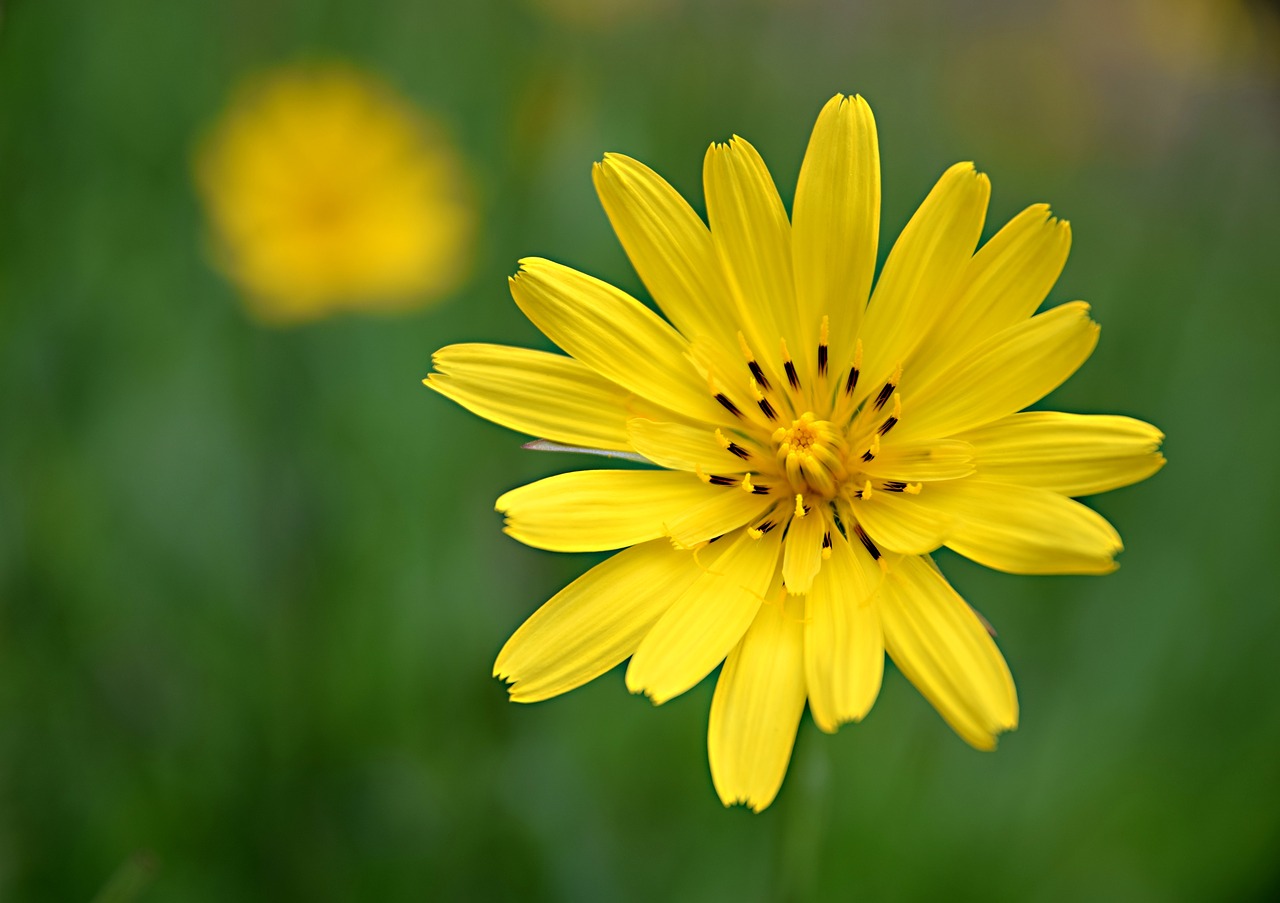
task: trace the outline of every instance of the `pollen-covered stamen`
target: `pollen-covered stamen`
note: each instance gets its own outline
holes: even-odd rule
[[[781,352],[784,363],[784,369],[790,386],[793,391],[799,391],[801,386],[798,374],[796,368],[787,348],[785,339],[780,339]]]
[[[882,490],[887,492],[902,493],[917,495],[922,491],[922,484],[895,480],[888,481],[883,481],[879,487]]]
[[[751,454],[746,448],[727,438],[720,429],[715,429],[715,436],[720,446],[742,460],[750,460]]]
[[[901,379],[902,373],[902,366],[898,365],[893,376],[889,379],[881,389],[874,403],[874,409],[878,411],[883,408],[885,404],[894,393]]]
[[[847,396],[853,395],[858,383],[862,363],[863,349],[861,338],[856,341],[854,359],[847,377],[844,390]]]
[[[751,387],[761,412],[771,421],[776,421],[778,416],[776,411],[763,393],[761,385],[753,378],[751,381]]]
[[[894,406],[892,412],[877,429],[877,436],[882,436],[886,434],[900,421],[902,412],[901,395],[895,392],[893,396],[894,402]]]
[[[766,392],[772,387],[759,364],[756,360],[743,334],[740,330],[737,334],[741,351],[746,361],[752,377]]]
[[[754,539],[759,539],[772,530],[776,528],[777,524],[771,512],[767,517],[756,524],[757,525],[748,528],[748,534]]]

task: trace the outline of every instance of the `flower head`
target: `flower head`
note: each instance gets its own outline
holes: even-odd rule
[[[462,276],[474,226],[460,163],[431,121],[373,78],[343,65],[284,68],[247,84],[201,146],[197,161],[198,184],[213,228],[217,262],[244,289],[254,312],[269,322],[294,322],[322,317],[338,309],[392,310],[417,306],[456,287]]]
[[[1010,671],[982,621],[940,574],[928,553],[944,545],[987,566],[1013,573],[1108,573],[1122,544],[1111,524],[1074,499],[1144,479],[1162,466],[1159,430],[1132,418],[1019,411],[1059,385],[1090,356],[1099,332],[1081,301],[1036,313],[1067,259],[1070,231],[1042,205],[1030,206],[977,249],[989,193],[989,181],[966,162],[947,169],[895,243],[872,292],[879,219],[879,158],[873,117],[862,98],[836,96],[821,111],[804,160],[790,219],[756,149],[740,138],[709,148],[703,172],[710,229],[664,180],[635,160],[610,154],[594,168],[595,185],[615,231],[667,321],[605,282],[543,259],[525,259],[510,288],[522,311],[570,356],[489,345],[458,345],[439,350],[427,385],[490,420],[547,440],[638,457],[664,469],[571,471],[513,490],[497,500],[509,534],[531,546],[558,551],[625,549],[573,582],[530,617],[502,649],[495,667],[517,702],[541,700],[577,687],[630,657],[626,685],[660,703],[691,688],[724,661],[712,703],[708,742],[712,776],[721,800],[761,810],[779,791],[806,700],[817,727],[828,732],[866,715],[878,694],[886,652],[962,738],[983,750],[1017,723],[1018,707]]]

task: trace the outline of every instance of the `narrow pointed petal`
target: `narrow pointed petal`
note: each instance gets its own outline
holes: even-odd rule
[[[882,595],[880,610],[887,652],[898,667],[963,739],[980,750],[994,749],[997,734],[1017,726],[1018,708],[1013,682],[1005,661],[978,617],[927,559],[906,556],[890,564]]]
[[[689,340],[700,336],[719,341],[730,341],[739,328],[724,306],[728,293],[709,229],[679,193],[646,165],[620,154],[606,154],[604,160],[593,167],[593,178],[600,200],[619,239],[643,282],[668,318]]]
[[[969,163],[959,163],[946,171],[906,226],[889,254],[864,317],[860,333],[865,351],[863,378],[864,391],[876,391],[900,364],[904,364],[924,334],[941,315],[958,278],[975,249],[980,236],[990,192],[989,180]]]
[[[958,440],[934,440],[930,441],[898,442],[886,443],[872,461],[860,462],[860,468],[864,473],[884,479],[910,482],[960,479],[975,472],[973,447],[969,443]]]
[[[631,693],[645,692],[655,704],[661,704],[694,686],[721,662],[742,637],[753,620],[776,576],[781,530],[775,530],[755,540],[745,530],[720,541],[729,545],[674,603],[642,641],[627,670],[626,681]]]
[[[791,596],[783,603],[772,602],[762,606],[740,643],[730,653],[718,681],[711,708],[708,735],[708,752],[712,776],[718,795],[726,807],[740,802],[759,813],[774,800],[786,773],[805,700],[803,603]]]
[[[988,338],[1031,317],[1048,294],[1060,274],[1070,251],[1071,235],[1068,223],[1052,218],[1048,205],[1036,204],[1021,212],[992,237],[965,266],[951,303],[922,343],[908,368],[904,391],[909,393],[912,386],[922,386]]]
[[[711,145],[704,162],[704,187],[713,240],[736,306],[737,319],[761,365],[776,383],[781,375],[770,364],[778,349],[780,337],[789,343],[794,355],[801,346],[792,272],[790,224],[772,178],[754,146],[736,135],[727,145]]]
[[[878,595],[883,576],[881,570],[863,550],[854,548],[837,532],[832,537],[832,554],[817,576],[806,599],[805,638],[805,667],[810,709],[815,722],[821,730],[832,734],[843,723],[861,720],[871,708],[880,690],[884,657],[884,643],[878,608]]]
[[[1141,481],[1159,471],[1166,461],[1159,451],[1164,435],[1155,426],[1132,418],[1112,415],[1083,415],[1053,412],[1023,412],[963,435],[973,446],[982,480],[1013,483],[1047,490],[1073,497],[1097,494]]]
[[[614,450],[630,450],[626,425],[630,393],[570,357],[527,349],[485,344],[458,344],[441,349],[433,355],[434,371],[423,384],[486,419],[532,436],[578,446]]]
[[[751,456],[740,446],[740,453],[749,455],[746,459],[730,452],[716,437],[716,429],[704,424],[692,424],[633,417],[626,425],[628,442],[637,452],[660,466],[675,470],[694,471],[701,468],[704,473],[738,474],[751,470]]]
[[[815,348],[823,315],[830,318],[830,345],[840,355],[850,354],[870,291],[877,255],[880,206],[880,170],[876,127],[870,108],[861,97],[834,96],[823,108],[815,125],[801,169],[794,203],[792,242],[797,301],[804,349]]]
[[[598,565],[564,588],[535,612],[506,643],[496,659],[494,675],[510,682],[509,693],[514,702],[536,702],[567,692],[607,672],[633,654],[644,636],[668,609],[672,601],[693,582],[702,571],[691,554],[675,550],[663,539],[631,547]]]
[[[824,538],[830,529],[829,522],[815,508],[801,518],[792,517],[784,544],[783,579],[788,592],[794,595],[801,595],[808,592],[814,578],[822,564]]]
[[[702,504],[738,490],[708,485],[689,474],[677,472],[625,470],[588,470],[555,475],[509,491],[497,500],[495,509],[506,514],[505,533],[532,547],[564,552],[604,551],[641,543],[667,535],[667,524]]]
[[[896,428],[896,438],[902,440],[950,436],[988,424],[1019,410],[1040,399],[1066,380],[1090,355],[1098,340],[1098,325],[1089,318],[1089,306],[1083,302],[1073,302],[1053,308],[1000,333],[978,346],[967,358],[948,369],[927,386],[912,395],[903,406],[910,409]]]
[[[1119,535],[1103,516],[1078,502],[1052,491],[1006,483],[984,482],[973,478],[953,483],[941,483],[928,487],[920,498],[955,517],[955,525],[946,538],[946,545],[961,554],[996,570],[1022,574],[1108,574],[1117,568],[1114,558],[1123,548]]]
[[[562,349],[604,377],[649,400],[688,417],[719,423],[727,413],[717,405],[686,355],[689,345],[672,327],[629,295],[595,278],[547,260],[528,258],[521,261],[521,271],[510,280],[512,296],[525,315]]]

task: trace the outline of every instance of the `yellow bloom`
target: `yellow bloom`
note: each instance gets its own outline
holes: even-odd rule
[[[821,111],[804,160],[790,220],[758,152],[741,137],[709,148],[703,170],[710,230],[667,182],[633,159],[610,154],[594,168],[595,186],[621,243],[669,323],[617,288],[545,259],[525,259],[510,288],[520,309],[570,357],[491,345],[456,345],[438,351],[427,385],[487,419],[549,441],[638,456],[665,470],[597,470],[560,474],[508,492],[497,501],[511,535],[534,547],[566,552],[628,548],[587,572],[539,609],[503,647],[495,667],[517,702],[538,701],[578,687],[630,657],[626,686],[661,703],[693,687],[724,660],[711,709],[708,744],[712,777],[722,801],[764,809],[780,788],[806,699],[817,727],[829,732],[868,713],[879,691],[885,651],[963,739],[982,750],[1018,722],[1016,694],[1008,669],[985,626],[927,557],[942,545],[998,570],[1022,574],[1111,572],[1121,541],[1108,522],[1073,499],[1144,479],[1163,465],[1158,429],[1126,417],[1018,411],[1058,386],[1090,356],[1099,332],[1081,301],[1036,314],[1069,254],[1070,229],[1039,204],[1020,213],[978,250],[990,183],[967,162],[946,171],[898,238],[871,293],[878,234],[880,183],[877,139],[871,111],[861,97],[834,97]]]
[[[473,231],[473,213],[467,199],[460,162],[432,123],[376,80],[344,65],[286,68],[247,84],[203,143],[197,158],[197,181],[213,227],[215,251],[220,267],[246,291],[254,313],[269,322],[296,322],[322,317],[337,309],[394,310],[416,307],[455,288],[464,274]]]

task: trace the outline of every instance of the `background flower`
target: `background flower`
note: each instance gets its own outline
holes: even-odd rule
[[[340,308],[389,310],[421,305],[455,288],[469,263],[474,217],[462,164],[435,124],[395,95],[382,82],[345,64],[297,65],[253,77],[239,89],[230,106],[202,144],[197,161],[197,180],[212,225],[215,260],[243,289],[254,313],[270,322],[291,322],[317,318]]]
[[[1124,34],[1128,1],[1093,6],[1097,17],[1071,30],[1024,3],[705,0],[590,32],[540,16],[534,2],[192,3],[6,2],[0,35],[0,899],[90,900],[124,862],[151,863],[145,900],[583,900],[948,899],[1264,899],[1274,894],[1280,794],[1271,778],[1280,741],[1280,676],[1277,672],[1280,402],[1274,377],[1280,310],[1274,302],[1280,199],[1276,77],[1256,53],[1170,81],[1146,38],[1099,53],[1081,40]],[[701,154],[711,136],[750,135],[791,199],[815,105],[836,89],[861,91],[882,109],[883,234],[898,234],[946,159],[971,159],[993,179],[990,222],[1005,222],[1030,199],[1050,199],[1075,233],[1071,257],[1049,304],[1087,297],[1104,329],[1096,352],[1046,405],[1144,416],[1167,433],[1170,464],[1154,481],[1088,502],[1124,531],[1122,567],[1108,578],[993,575],[951,554],[939,558],[951,582],[997,623],[1024,715],[993,757],[966,748],[900,674],[887,670],[879,703],[856,731],[800,730],[786,794],[759,817],[715,806],[704,753],[711,682],[653,712],[614,672],[558,700],[514,707],[488,668],[530,598],[549,597],[597,561],[595,554],[549,555],[494,536],[502,518],[475,502],[583,462],[521,450],[519,438],[423,391],[431,349],[481,339],[547,349],[502,286],[516,259],[547,248],[644,299],[588,180],[601,150],[623,150],[656,168],[686,197],[701,198]],[[349,58],[446,123],[476,180],[479,231],[471,276],[451,303],[391,317],[328,317],[305,329],[261,330],[240,311],[240,289],[207,265],[205,217],[191,183],[191,151],[243,78],[302,55]],[[1013,30],[1042,54],[992,41],[978,78],[964,49]],[[1041,156],[1072,122],[1095,124],[1064,151]],[[1179,28],[1168,47],[1204,34]]]

